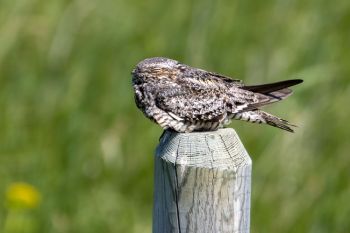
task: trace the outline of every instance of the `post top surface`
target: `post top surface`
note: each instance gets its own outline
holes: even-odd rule
[[[234,129],[230,128],[225,128],[214,131],[183,133],[179,133],[172,131],[166,131],[161,139],[157,149],[156,156],[173,163],[191,166],[211,167],[224,168],[242,166],[249,164],[251,164],[251,160],[248,154]]]

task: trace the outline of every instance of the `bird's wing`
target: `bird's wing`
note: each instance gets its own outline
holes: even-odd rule
[[[291,80],[286,80],[278,82],[265,84],[260,85],[256,85],[246,86],[242,87],[242,89],[248,90],[259,93],[268,94],[273,93],[278,91],[287,89],[288,87],[293,86],[299,84],[303,82],[303,80],[299,79],[293,79]]]
[[[243,86],[243,81],[239,79],[233,79],[230,77],[220,74],[212,72],[207,72],[208,74],[211,78],[215,78],[220,79],[226,83],[230,83],[232,86],[232,84],[236,86]]]
[[[215,120],[221,117],[227,113],[237,113],[251,110],[256,108],[255,104],[268,101],[269,97],[259,93],[255,93],[248,90],[241,89],[244,85],[241,80],[230,79],[230,78],[219,74],[197,69],[192,70],[188,70],[179,77],[173,80],[176,82],[170,85],[166,85],[159,89],[156,99],[156,106],[169,113],[175,118],[191,121],[195,120],[208,121]]]
[[[218,118],[222,117],[226,112],[225,94],[222,90],[218,89],[197,89],[200,84],[196,83],[197,86],[193,87],[187,86],[182,86],[172,87],[170,86],[162,88],[158,93],[156,99],[156,103],[157,107],[165,111],[175,119],[179,120],[190,121],[214,121]]]
[[[293,93],[291,89],[288,88],[303,82],[303,80],[298,79],[294,79],[292,80],[287,80],[278,82],[259,85],[245,86],[241,86],[240,88],[247,91],[252,92],[256,95],[264,96],[267,98],[262,99],[256,103],[253,104],[256,108],[282,100],[286,98],[292,94]]]
[[[182,74],[181,74],[183,79],[185,80],[189,79],[190,80],[197,80],[205,82],[205,81],[209,81],[216,84],[220,85],[222,84],[228,86],[232,85],[237,86],[243,86],[242,80],[236,79],[231,79],[233,78],[218,73],[206,71],[205,70],[188,67],[188,69],[184,69]],[[204,85],[203,88],[207,88]]]
[[[240,79],[232,79],[223,75],[198,69],[187,69],[186,72],[182,73],[182,77],[176,79],[176,87],[166,87],[161,90],[157,96],[156,102],[158,107],[172,114],[180,119],[189,120],[202,120],[209,121],[222,116],[227,113],[238,113],[255,110],[264,105],[278,101],[290,95],[291,91],[287,87],[299,83],[295,81],[288,81],[258,86],[245,86]]]

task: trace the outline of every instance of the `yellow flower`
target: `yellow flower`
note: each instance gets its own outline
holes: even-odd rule
[[[16,208],[35,208],[39,205],[41,198],[39,191],[33,186],[29,184],[21,182],[17,182],[12,184],[8,187],[6,194],[7,202],[11,208],[15,207]]]

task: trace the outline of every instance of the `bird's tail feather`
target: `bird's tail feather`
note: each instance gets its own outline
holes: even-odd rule
[[[293,133],[295,131],[290,127],[296,127],[296,125],[294,125],[288,122],[288,121],[277,117],[262,111],[260,111],[260,115],[265,119],[266,124],[270,125],[274,127],[276,127]]]
[[[294,132],[294,130],[290,127],[296,127],[296,126],[283,119],[277,117],[263,111],[259,110],[255,110],[253,111],[249,111],[233,114],[233,118],[237,120],[242,120],[247,121],[253,123],[265,124],[285,130],[289,132]]]

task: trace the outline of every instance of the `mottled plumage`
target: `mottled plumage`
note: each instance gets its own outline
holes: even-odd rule
[[[132,72],[133,77],[132,81],[135,92],[135,101],[137,106],[146,116],[160,125],[163,129],[172,129],[178,132],[186,132],[215,130],[230,123],[231,119],[243,120],[255,123],[263,123],[292,132],[291,125],[286,121],[262,111],[258,109],[263,106],[284,99],[293,93],[288,87],[295,85],[302,82],[302,80],[290,80],[269,84],[250,86],[244,85],[241,80],[237,80],[215,73],[188,66],[167,58],[156,57],[146,59],[140,62]]]

